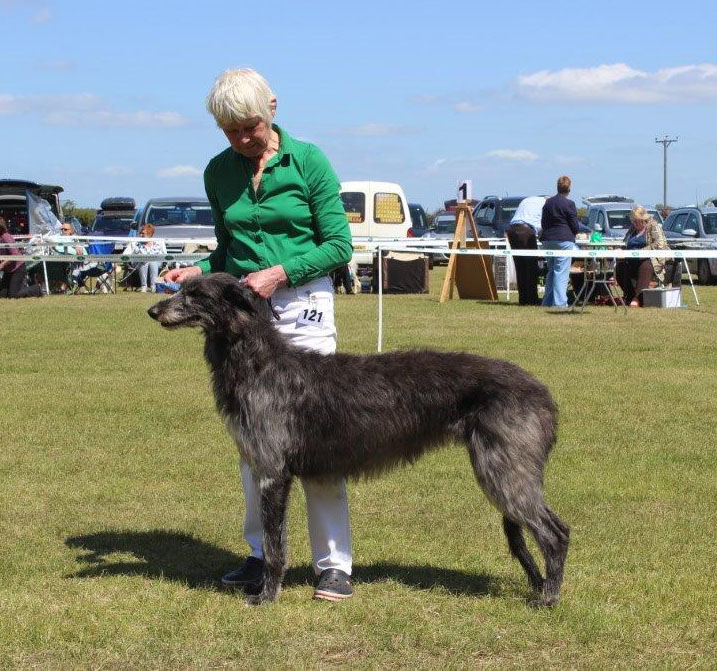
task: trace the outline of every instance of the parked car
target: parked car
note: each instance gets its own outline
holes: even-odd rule
[[[422,236],[422,239],[433,240],[441,240],[452,241],[454,237],[457,221],[455,212],[447,211],[437,213],[434,219],[433,228]],[[448,262],[449,256],[446,254],[437,254],[433,255],[433,263],[439,265]],[[469,226],[466,231],[466,239],[474,239]]]
[[[167,197],[150,199],[135,218],[131,227],[139,231],[145,224],[153,224],[156,229],[154,237],[165,240],[165,245],[168,253],[172,254],[181,253],[184,248],[184,243],[172,241],[190,238],[212,238],[214,234],[214,224],[209,199],[198,197]]]
[[[480,236],[485,237],[489,237],[500,238],[504,237],[511,220],[523,198],[524,197],[508,197],[502,198],[498,196],[485,196],[476,206],[473,213],[473,217]]]
[[[685,207],[672,210],[663,225],[668,244],[673,247],[685,247],[689,242],[697,240],[712,244],[717,248],[717,207]],[[701,284],[709,284],[717,278],[717,259],[689,259],[688,264],[691,273],[696,273]]]
[[[101,204],[90,230],[90,235],[103,235],[121,237],[129,235],[136,212],[136,205],[134,199],[123,197],[113,197],[104,199]],[[121,251],[126,247],[126,243],[117,241],[115,245],[115,251]]]
[[[408,206],[411,218],[412,227],[407,230],[407,237],[419,238],[428,232],[431,228],[428,223],[426,214],[424,209],[420,204],[414,203],[409,203]]]
[[[40,184],[26,180],[8,179],[0,179],[0,215],[6,220],[9,232],[14,235],[25,235],[29,234],[28,219],[28,210],[26,192],[29,191],[33,194],[42,198],[48,202],[55,216],[61,221],[63,217],[60,203],[59,195],[64,189],[59,186]]]
[[[604,238],[613,239],[622,239],[631,225],[630,213],[634,204],[634,200],[623,197],[620,201],[592,203],[590,198],[583,199],[583,203],[588,204],[587,226],[593,232],[600,232]],[[659,212],[655,208],[646,210],[657,222],[662,224],[663,220]]]

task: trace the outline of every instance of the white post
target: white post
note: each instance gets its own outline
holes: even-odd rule
[[[382,287],[382,258],[381,247],[377,245],[378,261],[378,291],[379,295],[378,306],[378,338],[377,349],[378,353],[382,353],[382,342],[383,320],[383,307],[382,300],[383,296]]]
[[[46,263],[44,260],[42,263],[44,276],[45,284],[46,295],[50,294],[48,278]]]

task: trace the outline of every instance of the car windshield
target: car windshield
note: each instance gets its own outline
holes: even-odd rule
[[[705,234],[710,235],[717,235],[717,213],[709,213],[707,214],[703,214],[703,222]]]
[[[129,232],[131,225],[133,221],[133,217],[129,216],[125,217],[119,217],[99,216],[96,219],[92,227],[92,231],[110,234],[117,234]]]
[[[661,224],[663,223],[663,219],[662,217],[657,210],[647,210],[647,213],[654,218],[656,222]]]
[[[150,223],[156,226],[187,225],[213,226],[213,221],[211,209],[209,204],[201,203],[170,203],[168,204],[154,204],[149,206],[146,214],[145,223]]]
[[[608,225],[610,229],[623,229],[627,230],[631,226],[630,214],[631,210],[626,209],[624,210],[607,210],[606,212],[608,220]]]
[[[455,216],[443,216],[435,219],[434,226],[434,231],[437,233],[454,233],[456,225],[456,220]]]

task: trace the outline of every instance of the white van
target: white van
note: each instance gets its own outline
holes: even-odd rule
[[[407,200],[401,187],[397,183],[370,181],[350,181],[341,183],[341,198],[347,214],[355,251],[354,258],[357,263],[371,263],[376,238],[385,239],[406,238],[408,230],[412,225]]]

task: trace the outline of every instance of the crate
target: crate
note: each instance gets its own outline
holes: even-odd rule
[[[672,308],[677,308],[681,307],[681,290],[678,286],[677,288],[658,288],[646,289],[642,291],[643,307]]]

